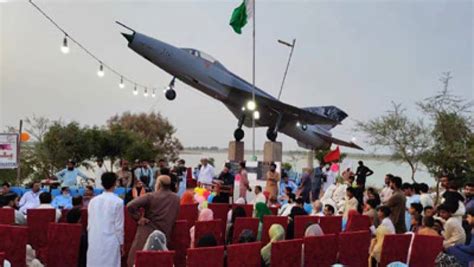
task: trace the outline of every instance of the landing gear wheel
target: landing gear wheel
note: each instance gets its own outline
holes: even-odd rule
[[[166,98],[171,101],[175,99],[177,94],[176,95],[176,91],[173,89],[168,89],[167,91],[166,89],[165,96]]]
[[[305,131],[306,131],[308,127],[307,124],[302,124],[301,127],[302,130]]]
[[[234,137],[236,141],[241,141],[244,137],[245,133],[244,132],[241,128],[237,128],[234,132]]]
[[[278,133],[273,130],[275,129],[269,128],[266,133],[267,137],[270,141],[275,142],[278,134],[276,134]]]

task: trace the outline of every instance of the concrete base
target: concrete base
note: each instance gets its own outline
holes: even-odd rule
[[[229,141],[228,154],[228,160],[232,162],[239,162],[244,161],[244,142],[238,141],[231,141],[230,143]]]
[[[267,141],[264,145],[263,157],[263,161],[266,162],[282,162],[282,143],[280,142],[274,142]]]

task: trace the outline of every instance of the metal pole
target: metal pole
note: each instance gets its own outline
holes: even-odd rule
[[[278,100],[280,99],[284,84],[287,74],[289,67],[293,52],[295,45],[296,39],[293,39],[293,40],[292,44],[289,44],[283,41],[279,40],[278,41],[278,42],[291,47],[291,48],[288,61],[286,67],[283,78],[281,85],[281,87],[278,96]]]
[[[21,169],[21,156],[20,152],[21,142],[21,136],[23,124],[23,122],[24,121],[20,120],[19,127],[19,132],[17,146],[17,158],[18,162],[17,163],[17,169],[16,184],[19,185],[20,185]]]
[[[255,22],[256,13],[255,6],[255,1],[256,0],[252,1],[253,17],[253,52],[252,73],[252,83],[253,87],[252,94],[252,100],[255,104],[255,57],[256,59],[255,50]],[[252,116],[252,148],[253,160],[256,160],[255,143],[255,118],[253,113]]]

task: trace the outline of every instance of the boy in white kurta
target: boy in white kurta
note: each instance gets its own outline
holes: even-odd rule
[[[115,188],[117,177],[115,173],[107,172],[102,175],[102,184],[105,190],[101,195],[95,197],[90,201],[88,209],[88,240],[87,263],[87,267],[121,267],[121,252],[123,248],[124,236],[124,213],[123,200],[113,193]]]

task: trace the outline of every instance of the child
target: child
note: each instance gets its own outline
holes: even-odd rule
[[[438,207],[438,212],[440,217],[445,220],[443,236],[444,238],[443,247],[446,249],[452,246],[460,244],[464,244],[466,237],[466,235],[461,223],[461,222],[452,216],[458,208],[455,204],[458,204],[455,202],[453,203],[444,203]]]
[[[354,197],[355,193],[355,189],[352,187],[348,187],[346,190],[346,198],[343,209],[343,216],[347,221],[349,211],[352,210],[358,210],[358,204],[359,204],[358,200]]]
[[[440,236],[440,234],[434,229],[435,227],[435,221],[433,217],[429,216],[424,216],[422,222],[423,222],[422,225],[421,229],[418,230],[417,234],[421,235],[436,236]]]
[[[368,199],[364,207],[364,211],[363,214],[369,216],[373,225],[376,227],[377,227],[379,223],[378,221],[376,207],[378,203],[376,199]]]
[[[324,208],[323,212],[324,216],[333,216],[335,212],[335,210],[333,206],[331,205],[326,204],[324,207]]]
[[[434,215],[434,208],[431,206],[426,206],[425,208],[424,206],[423,212],[423,216],[428,217],[433,217]]]
[[[423,217],[419,214],[413,214],[415,215],[411,215],[411,223],[410,232],[412,232],[416,234],[421,227],[422,223],[422,221]]]
[[[423,206],[419,203],[411,203],[410,206],[409,211],[410,216],[421,215],[423,211]],[[421,223],[420,224],[421,226]]]

